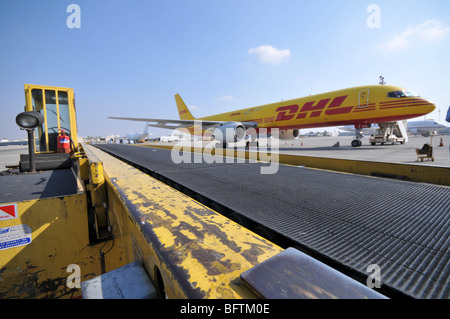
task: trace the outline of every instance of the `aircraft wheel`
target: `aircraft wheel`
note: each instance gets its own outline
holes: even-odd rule
[[[351,142],[351,146],[354,147],[358,147],[362,145],[360,144],[362,144],[360,140],[354,140]]]

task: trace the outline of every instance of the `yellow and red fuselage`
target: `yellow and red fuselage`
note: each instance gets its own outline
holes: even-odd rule
[[[269,132],[273,127],[282,130],[348,125],[363,127],[371,123],[381,123],[405,120],[425,115],[433,111],[436,107],[433,103],[414,94],[410,91],[397,86],[376,85],[351,88],[268,104],[196,119],[198,120],[213,121],[250,122],[258,123],[257,129],[266,128]]]

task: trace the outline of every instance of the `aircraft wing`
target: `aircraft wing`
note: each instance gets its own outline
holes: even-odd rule
[[[207,128],[220,126],[221,124],[230,123],[229,121],[215,121],[193,120],[181,120],[161,119],[139,118],[117,117],[108,117],[108,119],[114,119],[136,121],[147,122],[149,126],[162,128],[169,129],[176,129],[190,127],[196,124],[201,124],[204,129]],[[241,122],[246,128],[246,129],[251,127],[256,128],[258,124],[255,122]]]

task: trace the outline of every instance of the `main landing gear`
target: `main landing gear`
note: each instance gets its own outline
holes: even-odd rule
[[[249,147],[254,147],[259,148],[259,146],[258,135],[250,134],[249,137],[250,137],[248,141],[246,143],[246,147],[244,147],[248,150],[251,148]]]
[[[252,141],[254,142],[247,141],[246,143],[246,147],[245,147],[247,150],[250,149],[251,146],[255,146],[253,147],[259,148],[259,142],[257,141]]]

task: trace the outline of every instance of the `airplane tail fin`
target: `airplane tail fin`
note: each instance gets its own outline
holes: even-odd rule
[[[450,122],[450,105],[447,113],[446,120],[448,122]]]
[[[149,131],[149,122],[146,122],[145,126],[144,131],[143,133],[148,135]]]
[[[176,102],[179,114],[181,120],[193,120],[195,119],[192,115],[191,113],[182,99],[179,94],[176,94],[175,97]]]

